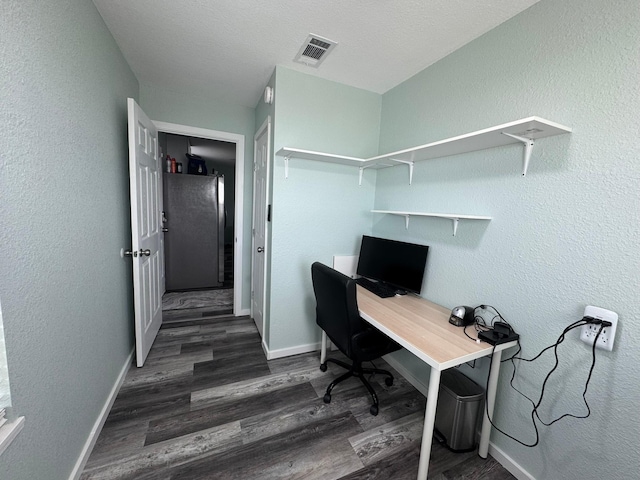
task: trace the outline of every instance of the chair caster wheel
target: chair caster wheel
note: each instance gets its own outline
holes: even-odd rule
[[[329,404],[331,401],[331,395],[327,393],[327,394],[324,395],[323,400],[325,404]]]
[[[326,372],[327,370],[327,365],[325,362],[324,364],[320,364],[320,369],[322,372]]]
[[[385,377],[385,384],[390,387],[391,386],[393,385],[394,381],[395,380],[391,377],[387,377],[386,379]]]
[[[378,406],[376,405],[372,405],[370,408],[370,414],[374,416],[377,416],[378,414]]]

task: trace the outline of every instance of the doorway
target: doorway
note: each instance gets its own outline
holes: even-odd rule
[[[224,181],[220,190],[226,208],[220,208],[221,218],[226,212],[226,221],[219,234],[219,240],[221,248],[219,260],[217,264],[220,268],[219,282],[213,283],[208,279],[201,284],[191,284],[179,289],[180,285],[167,283],[166,308],[172,309],[181,304],[186,305],[195,302],[206,310],[210,298],[215,304],[221,295],[228,299],[228,289],[233,289],[233,302],[232,311],[235,316],[245,314],[241,307],[242,291],[243,195],[244,173],[244,136],[236,134],[161,122],[154,122],[159,133],[159,140],[164,154],[163,171],[167,170],[166,159],[168,154],[182,164],[183,176],[179,177],[184,181],[197,176],[188,173],[189,161],[194,155],[202,160],[208,177],[213,177],[212,173]],[[168,216],[167,229],[171,229],[172,219]],[[198,176],[197,180],[206,180],[204,176]],[[215,290],[227,289],[224,294]],[[211,288],[206,287],[208,281]],[[203,171],[197,171],[201,175]],[[167,270],[169,274],[169,264]]]

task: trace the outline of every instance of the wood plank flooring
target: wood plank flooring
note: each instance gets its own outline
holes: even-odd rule
[[[247,317],[204,317],[196,313],[189,317],[181,313],[165,312],[164,322],[144,367],[129,371],[82,475],[81,480],[296,479],[348,480],[365,479],[416,479],[425,403],[425,398],[398,374],[393,387],[386,387],[382,377],[370,379],[380,398],[380,413],[375,417],[369,414],[369,395],[358,379],[350,379],[334,388],[331,404],[323,404],[324,389],[342,370],[331,363],[326,373],[319,370],[319,353],[314,353],[267,361],[262,350],[259,336],[252,320]],[[469,479],[514,479],[505,469],[491,458],[482,461],[475,453],[455,454],[434,443],[428,478],[438,480]],[[375,365],[394,371],[380,359]]]

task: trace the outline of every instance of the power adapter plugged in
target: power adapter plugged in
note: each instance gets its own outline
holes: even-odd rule
[[[583,317],[588,323],[581,328],[580,339],[591,346],[595,343],[596,348],[612,351],[618,322],[618,317],[617,313],[598,307],[591,306],[586,306]]]

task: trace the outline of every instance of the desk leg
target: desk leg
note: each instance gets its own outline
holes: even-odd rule
[[[432,368],[430,372],[430,376],[424,422],[422,441],[419,461],[418,480],[426,480],[428,471],[435,421],[436,408],[437,404],[441,373],[440,371]]]
[[[327,336],[325,332],[323,330],[322,332],[322,338],[321,353],[321,357],[320,362],[321,364],[325,363],[326,359],[327,340]]]
[[[478,453],[480,457],[487,459],[491,428],[491,424],[487,415],[487,411],[493,419],[493,415],[497,386],[498,382],[502,351],[493,352],[489,381],[487,392],[487,405],[484,410],[482,427]]]

